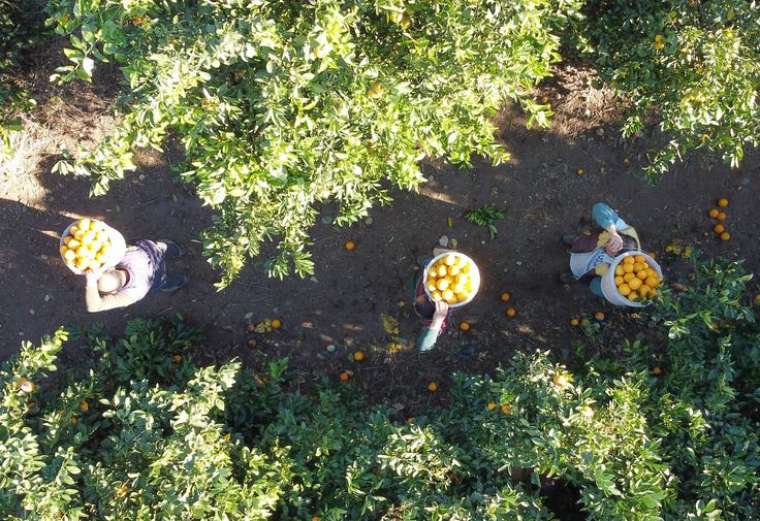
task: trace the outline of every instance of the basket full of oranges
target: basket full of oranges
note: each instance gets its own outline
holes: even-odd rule
[[[426,266],[423,273],[424,289],[427,296],[433,301],[446,301],[452,309],[463,306],[474,300],[480,285],[480,275],[478,267],[470,257],[458,252],[451,251],[437,255]]]
[[[70,224],[64,231],[61,236],[59,247],[60,254],[67,267],[76,274],[80,275],[90,272],[100,272],[114,267],[123,257],[126,251],[126,243],[123,235],[100,220],[84,218]]]
[[[660,266],[651,256],[639,251],[631,251],[620,255],[614,259],[607,273],[602,279],[602,292],[607,300],[613,304],[632,307],[642,307],[657,296],[658,289],[662,282],[663,276]]]

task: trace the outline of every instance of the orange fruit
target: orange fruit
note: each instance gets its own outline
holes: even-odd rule
[[[722,224],[716,224],[713,228],[714,233],[718,235],[722,234],[725,230],[725,226]]]
[[[598,321],[603,321],[605,318],[605,313],[601,311],[598,311],[594,313],[594,318]]]
[[[618,290],[622,296],[627,296],[631,293],[631,289],[629,285],[627,284],[622,284],[618,289]]]
[[[729,232],[726,231],[720,234],[720,238],[722,241],[726,241],[730,240],[731,236]]]
[[[349,240],[344,244],[344,248],[348,251],[352,251],[355,250],[356,246],[355,242],[353,240]]]
[[[458,263],[457,262],[457,256],[456,256],[452,254],[446,256],[443,260],[443,261],[446,266],[453,266]]]
[[[626,273],[623,278],[624,282],[628,282],[637,277],[636,276],[634,273],[630,272],[631,273]]]
[[[365,360],[365,356],[364,352],[360,351],[356,351],[353,355],[353,359],[358,362]]]
[[[635,262],[633,266],[633,271],[634,273],[638,273],[641,271],[646,269],[646,267],[644,263],[639,262]]]
[[[442,298],[448,302],[449,304],[456,303],[455,299],[455,295],[453,291],[449,289],[446,289],[442,294]]]
[[[341,372],[339,376],[340,381],[345,382],[349,380],[350,378],[350,376],[347,372],[343,371],[345,372]]]
[[[627,273],[633,273],[634,271],[634,263],[625,263],[623,267],[624,272]],[[631,257],[627,257],[626,259],[630,258]]]
[[[641,298],[647,298],[650,292],[650,287],[646,285],[642,285],[639,289],[638,291]]]
[[[439,277],[446,277],[447,275],[447,267],[444,265],[439,265],[436,270]]]
[[[505,311],[506,316],[512,318],[516,316],[517,315],[517,311],[516,308],[509,306]]]
[[[648,277],[645,281],[645,285],[652,289],[654,289],[659,286],[659,279],[656,277]]]
[[[719,212],[716,218],[719,221],[725,221],[727,217],[727,214],[724,212]]]
[[[431,299],[434,301],[439,301],[443,299],[441,292],[436,290],[431,293]]]
[[[642,280],[638,278],[633,278],[632,280],[628,282],[628,285],[632,291],[638,290],[642,285]]]
[[[25,378],[21,377],[18,381],[18,386],[21,391],[25,393],[30,393],[34,391],[35,389],[35,384]]]
[[[507,291],[506,291],[501,294],[501,301],[505,303],[509,301],[511,297],[511,294]]]
[[[708,211],[708,216],[713,219],[717,219],[720,212],[717,208],[713,208]]]
[[[625,273],[624,269],[622,265],[618,265],[615,270],[615,274],[619,276],[621,276]]]
[[[277,319],[273,319],[271,322],[271,325],[273,329],[277,329],[281,328],[282,324],[281,320]]]
[[[580,323],[580,321],[576,318],[574,318],[570,320],[570,325],[574,327],[577,327]]]
[[[65,260],[69,263],[73,262],[74,261],[76,257],[76,253],[72,250],[71,249],[67,249],[63,256]]]
[[[486,407],[488,411],[492,411],[496,409],[497,408],[497,404],[495,402],[491,401],[487,403]]]
[[[616,276],[614,280],[616,286],[619,286],[625,282],[624,278],[620,276]]]
[[[722,208],[728,207],[729,205],[729,200],[726,198],[720,198],[717,202],[718,206]]]
[[[582,168],[578,168],[576,172],[577,175],[579,176],[583,176],[585,174],[585,170]]]
[[[470,330],[471,329],[471,325],[466,321],[464,321],[460,323],[459,328],[462,332],[466,332]]]
[[[652,270],[641,270],[643,271],[639,271],[636,275],[637,278],[641,280],[645,280],[649,276],[649,272]]]
[[[446,291],[449,286],[449,280],[445,278],[441,278],[443,279],[439,279],[436,283],[436,288],[441,291]]]
[[[501,406],[501,410],[503,414],[507,415],[511,414],[511,405],[507,403],[506,403]]]
[[[437,289],[435,279],[432,280],[432,281],[427,284],[427,288],[431,293],[436,291]]]
[[[643,264],[646,264],[646,258],[642,255],[636,255],[635,258],[635,262]]]
[[[80,402],[79,407],[80,411],[84,413],[88,412],[89,408],[89,405],[87,401],[85,400],[84,400]]]
[[[438,389],[438,384],[435,382],[430,382],[427,386],[427,390],[432,393],[436,392]]]
[[[639,295],[635,290],[631,290],[633,291],[627,296],[627,299],[631,301],[635,301],[639,300]]]
[[[624,258],[622,262],[625,264],[631,264],[631,265],[635,263],[635,259],[634,256],[628,256]]]
[[[654,367],[652,370],[652,374],[656,376],[658,376],[662,374],[662,369],[659,367]]]

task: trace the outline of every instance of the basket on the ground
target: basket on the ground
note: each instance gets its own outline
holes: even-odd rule
[[[61,235],[59,243],[59,252],[64,263],[72,272],[78,275],[83,275],[87,271],[101,272],[114,267],[124,257],[127,248],[125,239],[121,233],[101,221],[90,219],[83,219],[69,224]],[[76,251],[82,246],[87,246],[73,236],[71,232],[74,226],[81,227],[82,221],[88,221],[94,223],[93,228],[89,229],[84,233],[91,231],[100,233],[100,243],[90,263],[83,268],[77,265],[77,261],[66,257],[72,257],[68,250]],[[68,247],[72,239],[78,241],[75,248]],[[94,244],[98,245],[96,239]]]
[[[477,294],[480,284],[480,274],[476,263],[468,256],[455,251],[449,251],[436,256],[428,263],[423,272],[423,287],[428,298],[433,301],[442,300],[448,302],[450,308],[459,308],[471,302]],[[445,275],[433,274],[434,268],[439,268],[444,265],[446,269]],[[433,281],[439,285],[432,289],[430,285]],[[439,280],[447,280],[448,282],[439,284]],[[450,292],[452,298],[446,298]],[[444,288],[439,290],[439,286]]]
[[[650,301],[634,301],[630,300],[620,293],[615,282],[616,273],[616,269],[626,257],[633,256],[640,256],[644,257],[649,267],[655,270],[660,280],[662,280],[663,276],[661,268],[657,262],[650,256],[640,251],[630,251],[617,256],[610,265],[607,273],[602,277],[601,284],[602,293],[607,300],[614,305],[640,308],[648,304]]]

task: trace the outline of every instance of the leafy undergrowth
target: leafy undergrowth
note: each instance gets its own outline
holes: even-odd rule
[[[521,354],[493,377],[457,374],[449,408],[432,410],[425,416],[399,420],[393,411],[364,403],[350,383],[326,383],[315,397],[289,391],[286,360],[272,364],[268,375],[251,373],[234,361],[220,367],[196,367],[191,354],[200,337],[180,321],[133,321],[119,340],[89,336],[93,366],[46,380],[68,335],[63,329],[37,347],[28,344],[0,372],[0,511],[3,519],[382,519],[574,519],[615,520],[754,519],[760,507],[758,402],[760,377],[760,324],[747,298],[748,277],[736,262],[698,263],[690,289],[677,294],[663,293],[659,306],[647,317],[662,343],[648,346],[638,341],[624,343],[624,357],[584,359],[573,372],[553,362],[547,353]]]

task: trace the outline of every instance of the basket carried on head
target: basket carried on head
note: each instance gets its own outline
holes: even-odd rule
[[[655,291],[661,282],[663,277],[661,268],[657,262],[650,256],[640,251],[631,251],[622,254],[615,258],[611,264],[607,273],[602,277],[601,284],[602,293],[607,300],[614,305],[640,308],[648,304],[648,301],[632,300],[620,292],[624,284],[629,290],[633,289],[627,283],[631,281],[624,281],[620,286],[616,282],[616,277],[624,278],[626,273],[633,273],[635,278],[639,279],[639,283],[635,284],[637,288],[646,286],[648,288]],[[642,278],[637,274],[642,270],[634,271],[634,267],[636,263],[641,264],[641,260],[645,261],[645,270],[653,270],[656,274],[656,278],[657,284],[651,288],[647,283],[650,279],[651,273],[646,272],[647,276]],[[627,268],[623,269],[623,274],[617,273],[619,266],[625,267],[629,262],[632,267],[627,272]],[[632,263],[624,259],[631,257],[637,260]]]
[[[82,275],[88,272],[102,272],[116,266],[126,253],[126,242],[122,234],[101,221],[87,218],[83,218],[68,225],[61,235],[59,246],[59,251],[65,265],[75,274]]]
[[[455,251],[449,251],[436,256],[426,266],[423,273],[423,285],[426,294],[431,301],[443,300],[447,302],[450,308],[458,308],[464,306],[472,301],[478,292],[480,284],[480,275],[478,267],[472,259],[466,255]]]

